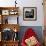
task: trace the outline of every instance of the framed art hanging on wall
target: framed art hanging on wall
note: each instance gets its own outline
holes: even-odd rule
[[[37,8],[35,7],[24,7],[23,10],[23,20],[28,21],[33,21],[37,20]]]

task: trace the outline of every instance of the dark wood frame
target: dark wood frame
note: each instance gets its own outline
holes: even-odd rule
[[[3,17],[6,16],[16,16],[17,15],[17,25],[18,23],[18,13],[17,14],[11,14],[10,15],[10,11],[13,10],[13,12],[17,12],[16,11],[18,12],[18,9],[20,7],[0,7],[1,14],[0,12],[1,18],[1,24],[3,24]],[[8,10],[9,14],[7,15],[2,15],[2,10]],[[8,25],[8,20],[7,23]],[[5,22],[5,24],[6,24],[6,23]]]
[[[2,10],[2,15],[9,15],[9,10]],[[5,13],[7,11],[8,13],[7,14],[3,14],[3,12]],[[4,11],[5,11],[5,12]]]
[[[18,13],[16,14],[10,14],[11,10],[13,10],[13,12],[18,12],[18,8],[20,7],[0,7],[1,12],[2,10],[8,10],[9,11],[9,15],[18,15]],[[1,14],[3,13],[0,13],[0,15]]]
[[[5,28],[9,28],[14,31],[15,28],[17,31],[18,32],[20,28],[21,27],[17,24],[0,24],[0,32],[2,32]]]
[[[18,20],[18,14],[17,14],[9,15],[11,14],[7,15],[2,15],[2,10],[9,10],[9,11],[13,9],[14,11],[14,9],[17,10],[18,10],[18,6],[17,8],[15,7],[0,7],[0,9],[1,13],[0,11],[1,18],[0,31],[2,34],[3,29],[8,28],[12,29],[15,33],[15,28],[17,33],[18,32],[20,28],[18,22],[19,18]],[[17,15],[17,24],[8,24],[7,21],[4,25],[3,22],[3,17],[6,18],[3,16],[16,16]],[[16,41],[12,40],[6,41],[2,40],[2,38],[1,36],[0,46],[18,46],[18,44],[19,40],[14,40]]]
[[[23,7],[23,20],[26,21],[36,21],[37,19],[37,8],[35,7]],[[28,9],[32,10],[33,8],[35,10],[34,15],[36,17],[32,18],[25,18],[25,12],[26,8],[28,11]]]

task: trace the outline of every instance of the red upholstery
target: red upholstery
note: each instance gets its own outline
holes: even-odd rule
[[[35,32],[32,30],[34,29],[28,28],[26,32],[25,33],[24,37],[22,39],[21,45],[24,46],[26,46],[25,39],[29,39],[27,38],[34,36],[36,37],[37,36]],[[34,46],[41,46],[39,42]]]

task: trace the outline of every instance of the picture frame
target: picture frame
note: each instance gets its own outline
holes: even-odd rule
[[[9,10],[2,10],[2,15],[9,15]]]
[[[23,20],[26,21],[33,21],[37,20],[37,8],[35,7],[24,7],[23,10]]]
[[[10,10],[9,13],[11,15],[17,15],[18,12],[17,11],[13,9],[14,10]]]

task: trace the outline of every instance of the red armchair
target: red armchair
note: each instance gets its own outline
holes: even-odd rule
[[[34,46],[41,46],[40,42],[38,41],[36,33],[33,31],[34,30],[30,28],[28,29],[27,30],[25,33],[23,38],[22,39],[21,46]],[[32,44],[32,45],[31,44],[31,42],[28,41],[32,41]],[[35,44],[33,45],[33,44],[35,40]],[[34,39],[34,41],[31,40]],[[28,45],[29,42],[30,45]]]

